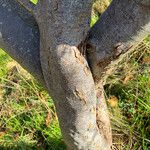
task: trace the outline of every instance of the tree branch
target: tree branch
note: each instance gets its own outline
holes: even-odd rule
[[[29,14],[27,10],[26,10],[22,7],[16,2],[11,0],[1,0],[0,3],[0,48],[1,48],[6,51],[9,55],[17,61],[26,69],[32,74],[35,75],[33,76],[44,85],[46,85],[45,84],[41,68],[40,60],[39,47],[39,33],[37,24],[35,20],[31,14]]]
[[[130,51],[146,36],[150,33],[150,2],[146,0],[140,1],[142,0],[121,0],[123,1],[118,0],[114,0],[111,4],[101,17],[97,23],[92,27],[89,33],[89,35],[86,42],[87,46],[87,57],[92,70],[95,81],[98,84],[102,78],[103,73],[109,68],[105,69],[113,62],[111,61],[117,60],[117,61],[113,63],[116,63],[123,58],[123,54]],[[110,65],[111,69],[114,68]]]

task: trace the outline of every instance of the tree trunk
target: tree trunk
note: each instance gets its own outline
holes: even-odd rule
[[[105,136],[98,131],[98,127],[96,121],[96,94],[95,87],[92,75],[90,69],[86,60],[80,51],[80,43],[84,40],[89,29],[90,20],[91,0],[81,2],[80,0],[64,1],[58,0],[57,2],[51,1],[41,1],[41,8],[39,14],[45,14],[44,17],[36,16],[40,31],[41,39],[41,57],[42,67],[46,84],[50,94],[54,100],[60,125],[64,139],[69,149],[84,149],[97,150],[103,149],[109,150],[110,146],[105,138]]]
[[[104,96],[103,88],[104,78],[108,72],[109,66],[112,70],[112,61],[117,63],[124,55],[122,55],[134,48],[136,44],[140,42],[150,31],[150,2],[146,0],[114,0],[110,6],[102,16],[95,26],[90,29],[90,19],[92,0],[43,0],[39,0],[38,5],[34,6],[25,0],[16,0],[12,2],[11,0],[0,0],[0,13],[2,14],[0,17],[0,46],[6,50],[14,58],[18,61],[31,73],[39,80],[48,91],[54,101],[63,137],[69,149],[74,150],[107,150],[111,149],[112,139],[109,116]],[[13,26],[18,25],[18,28]]]

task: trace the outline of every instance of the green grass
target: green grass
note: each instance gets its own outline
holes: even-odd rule
[[[113,126],[114,142],[114,146],[119,149],[132,150],[150,150],[150,47],[147,45],[150,41],[148,37],[144,42],[142,48],[140,45],[138,48],[139,51],[131,56],[132,57],[127,58],[125,62],[118,67],[117,71],[111,76],[108,79],[108,83],[105,87],[107,97],[113,96],[117,98],[118,104],[114,107],[110,107],[111,117]],[[126,82],[126,79],[130,76],[128,75],[133,75]],[[145,43],[145,51],[141,50],[143,47]]]
[[[28,0],[31,2],[36,5],[38,2],[38,0]]]
[[[38,149],[43,150],[47,149],[52,150],[62,150],[66,149],[61,134],[56,114],[52,99],[48,95],[46,91],[29,75],[22,70],[19,66],[14,63],[14,67],[10,68],[7,68],[7,63],[13,60],[1,50],[0,51],[0,64],[1,68],[0,75],[0,130],[0,149],[14,150],[17,149],[27,150],[32,149]]]
[[[94,15],[91,19],[91,23],[90,26],[92,26],[97,22],[99,18],[98,15]]]
[[[0,76],[5,76],[8,70],[7,71],[6,65],[11,59],[5,52],[0,49],[0,62],[1,60],[0,65]]]

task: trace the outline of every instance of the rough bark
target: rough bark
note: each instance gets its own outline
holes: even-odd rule
[[[110,125],[107,108],[103,92],[103,83],[102,76],[105,75],[106,67],[114,60],[119,60],[125,52],[127,52],[131,49],[150,32],[150,2],[147,0],[114,0],[110,6],[93,28],[92,27],[88,34],[92,1],[88,0],[84,1],[80,0],[39,0],[38,7],[29,4],[27,0],[17,0],[12,2],[11,0],[0,0],[0,13],[2,14],[0,17],[0,34],[0,46],[4,48],[8,53],[20,63],[46,86],[55,103],[60,125],[64,139],[69,149],[78,150],[82,149],[83,150],[109,150],[112,143]],[[18,1],[20,5],[15,2]],[[18,25],[16,29],[15,25]]]
[[[37,19],[39,26],[41,38],[41,57],[42,67],[46,83],[50,94],[54,100],[57,112],[62,133],[66,143],[69,149],[84,149],[97,150],[104,149],[108,150],[110,147],[107,142],[103,134],[99,133],[98,128],[96,121],[96,94],[94,82],[88,65],[86,60],[80,52],[78,46],[81,42],[86,36],[87,31],[89,30],[90,18],[91,2],[90,0],[86,1],[74,0],[70,1],[59,0],[57,1],[45,1],[41,2],[41,9],[39,14],[45,14],[44,17],[38,16],[37,15]]]

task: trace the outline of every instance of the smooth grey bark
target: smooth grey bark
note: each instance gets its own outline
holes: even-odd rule
[[[0,46],[3,46],[17,61],[22,62],[23,66],[41,80],[47,88],[54,101],[59,120],[60,125],[64,139],[69,149],[78,150],[97,150],[109,150],[112,143],[110,125],[107,108],[103,92],[103,76],[105,76],[106,67],[113,61],[119,59],[121,55],[133,48],[138,43],[147,35],[149,34],[150,8],[149,0],[114,0],[111,5],[102,16],[93,28],[89,31],[90,27],[89,26],[92,1],[88,0],[84,1],[80,0],[39,0],[38,7],[28,4],[27,0],[17,0],[20,4],[28,10],[28,14],[26,10],[18,14],[19,10],[14,9],[11,13],[7,10],[14,5],[11,0],[1,0],[1,6],[5,2],[8,9],[3,8],[2,12],[0,8],[0,19],[6,24],[0,28],[2,35],[0,39]],[[26,44],[23,40],[31,39],[31,44]],[[18,23],[20,27],[17,29],[13,27]],[[39,50],[39,36],[40,38],[40,53]],[[10,36],[14,40],[8,40]],[[24,46],[23,51],[19,48]],[[32,14],[35,17],[36,21],[34,20]],[[29,26],[28,21],[32,22]],[[18,34],[17,38],[14,36]],[[27,53],[29,49],[31,52]],[[37,32],[36,35],[33,31]],[[37,43],[32,45],[33,42]],[[14,6],[18,6],[16,3]]]
[[[130,51],[150,33],[150,1],[148,0],[113,0],[113,1],[106,11],[103,14],[100,18],[100,19],[91,29],[89,33],[89,37],[87,39],[87,54],[89,64],[90,64],[95,82],[101,82],[102,74],[105,74],[105,72],[108,68],[108,66],[110,63],[114,64],[114,60],[118,60],[120,57],[120,55],[125,53]],[[110,66],[111,70],[114,67]]]
[[[44,85],[45,83],[41,67],[40,58],[40,51],[39,53],[40,47],[40,42],[39,37],[40,39],[38,27],[34,17],[23,7],[13,0],[0,0],[0,48],[1,48],[6,51],[9,55],[17,61],[27,70],[41,83]]]

